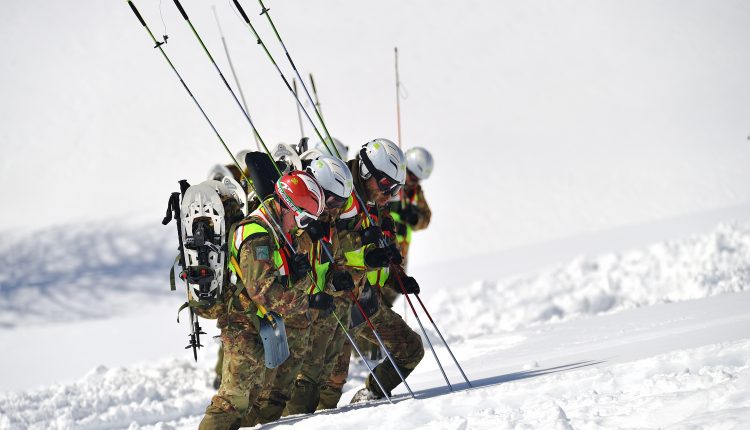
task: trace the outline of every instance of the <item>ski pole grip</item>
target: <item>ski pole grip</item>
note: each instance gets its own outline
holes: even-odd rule
[[[146,24],[144,20],[137,9],[135,5],[129,0],[128,3],[134,13],[142,25],[142,26],[146,27]]]
[[[247,24],[250,24],[249,18],[248,17],[244,10],[239,3],[238,0],[233,0],[234,3],[236,7]]]
[[[179,0],[174,0],[174,2],[179,11],[185,20],[189,20],[189,19]]]

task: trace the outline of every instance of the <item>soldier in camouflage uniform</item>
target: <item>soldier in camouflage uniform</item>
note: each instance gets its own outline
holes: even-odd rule
[[[236,286],[225,293],[226,307],[218,307],[221,311],[218,318],[224,352],[222,381],[217,393],[213,398],[200,425],[200,430],[235,429],[248,424],[248,410],[255,400],[264,382],[272,371],[265,368],[263,344],[259,336],[261,309],[275,312],[283,316],[303,314],[308,304],[302,283],[311,269],[306,253],[291,254],[276,227],[278,222],[287,239],[293,240],[296,231],[304,228],[321,213],[324,207],[323,191],[310,175],[299,172],[293,172],[278,179],[275,196],[234,227],[229,250],[231,256],[237,259],[239,267],[229,266],[238,279]]]
[[[345,265],[345,257],[339,246],[333,222],[350,195],[353,187],[351,175],[346,165],[338,159],[325,155],[310,154],[310,159],[303,160],[308,172],[313,175],[323,188],[326,199],[326,209],[318,222],[307,230],[300,243],[308,252],[310,263],[313,267],[311,279],[307,287],[310,308],[307,315],[291,318],[289,324],[304,329],[295,334],[295,349],[290,358],[278,369],[275,377],[261,393],[251,413],[258,418],[251,423],[267,423],[280,418],[304,363],[313,363],[324,353],[327,346],[336,324],[336,319],[331,312],[334,306],[334,296],[341,296],[355,287],[351,274],[343,269]],[[328,255],[333,256],[334,261],[332,265]],[[343,313],[336,315],[349,315]]]
[[[335,263],[332,270],[328,270],[329,266],[325,266],[326,277],[325,281],[329,287],[326,292],[318,295],[331,296],[334,312],[327,310],[321,312],[312,327],[311,340],[311,347],[297,376],[291,399],[287,404],[285,414],[313,413],[318,405],[319,391],[325,364],[335,361],[342,347],[345,336],[339,322],[348,328],[352,293],[356,296],[355,285],[360,283],[364,276],[364,266],[357,262],[357,256],[350,258],[361,246],[358,232],[337,227],[336,222],[341,208],[351,197],[353,186],[352,176],[346,164],[338,159],[323,155],[314,158],[308,168],[323,187],[328,197],[326,211],[330,217],[324,229],[326,233],[321,243],[330,244]],[[323,270],[318,270],[318,281],[323,280]],[[319,291],[326,286],[319,284]]]
[[[364,308],[404,377],[408,376],[421,360],[424,352],[420,336],[407,325],[400,316],[384,305],[381,289],[389,283],[402,283],[408,294],[420,291],[415,279],[405,275],[401,269],[391,274],[390,269],[400,269],[402,260],[395,244],[395,225],[387,210],[387,201],[399,191],[405,180],[405,165],[403,154],[394,143],[384,139],[377,139],[363,146],[358,157],[348,163],[359,195],[368,202],[368,210],[375,224],[370,226],[364,210],[355,202],[343,212],[342,219],[349,219],[353,229],[361,232],[361,257],[367,272],[365,286],[359,298],[360,303]],[[321,387],[319,409],[335,407],[346,379],[351,345],[344,344],[343,350],[338,359],[330,363],[325,385]],[[402,381],[389,360],[384,360],[374,370],[388,394]],[[358,309],[353,308],[352,315],[356,328],[353,334],[373,345],[378,344],[373,332],[364,325]],[[384,396],[370,374],[366,380],[366,390],[358,397],[380,398]],[[384,237],[390,245],[383,248],[377,245]]]
[[[402,267],[407,270],[409,248],[412,238],[412,232],[426,229],[429,225],[431,218],[431,211],[424,196],[420,181],[427,179],[431,174],[433,167],[433,160],[431,155],[425,148],[415,147],[406,151],[405,156],[407,164],[407,173],[405,185],[397,197],[392,198],[389,204],[390,215],[395,222],[396,240],[403,259]],[[386,304],[392,307],[393,303],[399,294],[399,289],[395,290],[387,286],[382,292]]]

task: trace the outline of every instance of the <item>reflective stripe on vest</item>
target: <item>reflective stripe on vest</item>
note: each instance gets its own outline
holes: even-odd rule
[[[360,247],[359,249],[352,251],[344,252],[345,261],[345,265],[352,268],[362,270],[367,269],[364,260],[364,253],[365,247]]]
[[[351,194],[345,204],[340,215],[339,214],[339,219],[350,219],[357,215],[359,211],[358,204],[355,198]]]
[[[315,285],[311,287],[309,294],[317,294],[325,290],[326,276],[330,266],[330,262],[321,263],[322,257],[322,244],[323,238],[313,244],[309,256],[310,261],[314,268],[313,275],[315,281]]]
[[[371,286],[377,286],[382,288],[385,284],[389,277],[389,268],[380,268],[376,270],[368,271],[367,274],[367,280]]]
[[[395,222],[405,225],[406,229],[406,236],[401,235],[397,234],[396,237],[399,245],[406,241],[407,244],[410,244],[412,236],[413,229],[411,225],[406,223],[402,222],[399,213],[395,211],[391,211],[390,213]]]
[[[266,228],[256,222],[252,222],[238,226],[235,230],[234,236],[230,245],[230,252],[239,262],[239,248],[245,239],[254,234],[260,233],[267,234],[273,237],[276,246],[273,252],[274,269],[275,269],[277,275],[282,276],[288,275],[287,268],[283,258],[279,250],[279,245],[275,236],[270,234]],[[230,270],[232,270],[230,265]]]

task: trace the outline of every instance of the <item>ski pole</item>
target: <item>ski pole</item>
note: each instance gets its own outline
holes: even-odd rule
[[[262,47],[273,64],[279,72],[287,87],[295,97],[297,103],[305,114],[316,133],[331,154],[335,154],[340,159],[344,161],[334,143],[320,112],[316,107],[310,92],[300,74],[275,26],[269,13],[269,9],[264,6],[262,0],[258,0],[262,9],[261,14],[266,16],[277,38],[284,50],[287,58],[301,84],[309,102],[312,104],[316,115],[327,137],[324,138],[309,115],[299,99],[291,88],[286,78],[281,71],[278,65],[258,34],[238,0],[233,0],[233,2],[251,31],[255,36],[257,41]],[[364,201],[355,189],[354,194],[371,225],[375,225],[368,210]]]
[[[312,73],[309,73],[309,76],[311,84],[315,98],[315,106],[320,113],[322,118],[322,110],[319,98],[314,79]]]
[[[398,48],[394,46],[395,60],[395,64],[396,86],[396,99],[397,121],[397,129],[398,143],[400,149],[402,147],[401,132],[401,126],[400,103],[400,84],[398,62]]]
[[[376,382],[387,399],[389,403],[393,403],[390,397],[386,392],[381,382],[359,349],[354,342],[346,327],[345,327],[337,313],[333,309],[332,314],[343,331],[347,338],[354,347],[358,354],[366,365]],[[230,259],[230,263],[235,269],[238,276],[244,285],[244,276],[238,263],[235,257],[231,255]],[[261,305],[257,305],[260,311],[265,315],[267,314],[267,310]]]
[[[252,183],[245,175],[233,154],[208,116],[205,111],[192,93],[171,61],[161,47],[163,43],[157,40],[132,1],[126,0],[139,21],[146,30],[163,56],[177,76],[184,88],[190,96],[199,110],[234,163],[238,168],[250,187],[253,188]],[[388,401],[392,403],[390,397],[386,394],[382,384],[359,350],[354,346],[360,356],[367,365],[370,372],[378,385],[387,397]],[[200,347],[200,341],[192,337],[203,333],[198,326],[198,333],[191,335],[191,344],[188,348],[192,346],[195,357],[197,361],[197,353],[196,348]],[[350,341],[354,345],[350,335],[337,315],[334,315]],[[265,204],[256,193],[256,196],[265,210],[270,214]],[[198,322],[193,320],[193,314],[191,308],[191,324],[194,325]],[[262,305],[260,308],[262,313],[267,314]],[[179,236],[181,241],[181,233]],[[285,239],[287,238],[282,234]]]
[[[393,366],[402,381],[412,397],[412,398],[416,398],[401,371],[395,362],[391,354],[385,345],[376,329],[369,319],[366,313],[352,291],[350,291],[350,295],[370,327],[378,342],[385,352],[387,357]],[[325,246],[321,246],[330,261],[333,262],[334,260],[330,252]],[[388,396],[383,388],[379,383],[380,388],[384,395]],[[352,346],[357,345],[350,339]],[[377,378],[373,371],[372,373],[373,377]],[[366,361],[360,352],[360,354],[365,362]]]
[[[326,141],[317,129],[314,122],[301,103],[294,90],[290,85],[287,79],[281,71],[278,65],[250,21],[249,18],[244,10],[237,0],[232,1],[251,31],[255,36],[258,44],[260,44],[279,73],[282,79],[289,90],[294,96],[298,106],[308,119],[323,143],[326,144]],[[405,379],[396,365],[390,353],[372,324],[370,323],[370,327],[372,328],[377,339],[380,345],[384,350],[389,359],[394,366],[405,385],[408,386]],[[274,164],[275,165],[274,160],[269,150],[264,146],[266,153]],[[368,321],[369,323],[369,320],[354,296],[354,299],[360,310]],[[293,253],[296,253],[286,237],[287,236],[282,235]],[[300,78],[300,82],[305,89],[309,97],[310,96],[303,81],[297,72],[297,76]],[[337,154],[340,159],[341,157],[331,139],[331,146],[333,146],[335,152],[330,152]],[[287,57],[291,60],[287,52]],[[318,112],[318,117],[322,120]],[[277,225],[277,226],[281,232],[281,228]],[[175,0],[176,4],[179,0]],[[409,388],[410,394],[412,390]],[[362,200],[357,196],[360,201]]]
[[[403,272],[397,269],[396,264],[391,264],[393,271],[393,276],[395,276],[397,280],[404,297],[411,308],[414,315],[427,342],[445,380],[451,392],[454,391],[452,386],[434,349],[433,345],[411,301],[403,284],[401,276]]]
[[[418,294],[415,295],[423,310],[432,324],[444,345],[445,345],[453,360],[463,377],[469,387],[473,388],[471,383],[465,374],[462,368],[452,352],[452,351],[448,344],[441,333],[436,324],[427,310],[424,304]]]
[[[249,111],[245,97],[237,75],[233,65],[229,51],[221,25],[217,14],[215,5],[212,5],[212,9],[220,34],[222,43],[227,59],[230,69],[232,75],[238,90],[243,105],[245,109],[249,115]],[[253,127],[253,136],[256,144],[256,148],[260,151],[260,143]]]
[[[315,104],[310,93],[301,77],[297,68],[292,59],[290,54],[279,33],[269,13],[270,9],[266,8],[262,0],[258,0],[261,7],[261,15],[265,15],[268,21],[271,26],[273,31],[281,45],[289,62],[298,78],[299,78],[303,88],[311,104],[315,107]],[[330,141],[330,145],[333,146],[333,149],[340,159],[341,157],[337,149],[333,143],[331,136],[326,126],[321,114],[316,107],[315,112],[317,117],[320,122],[322,127]],[[361,197],[355,190],[355,196],[359,202],[371,225],[374,225],[373,220],[367,208],[365,203]],[[241,11],[242,14],[248,24],[251,25],[244,11]],[[241,8],[237,0],[233,1],[240,11]],[[411,306],[418,320],[419,319],[413,306]],[[328,142],[324,139],[322,139],[323,143],[327,146]],[[425,336],[430,344],[431,347],[432,345],[425,333]],[[385,245],[383,240],[381,242],[381,246]],[[360,310],[363,311],[361,307],[360,305]],[[410,299],[409,304],[411,305]],[[424,329],[422,326],[423,331],[424,333]],[[445,373],[443,372],[443,373],[445,377]],[[330,152],[334,153],[333,151]],[[441,370],[442,372],[442,365]],[[421,321],[420,324],[421,327]],[[434,355],[434,349],[433,352]]]
[[[272,20],[269,13],[268,13],[270,9],[266,8],[262,1],[263,0],[259,0],[261,8],[261,15],[265,15],[271,26],[273,31],[281,45],[290,64],[306,95],[308,100],[313,106],[316,115],[322,127],[329,142],[328,143],[319,132],[317,133],[323,143],[327,147],[329,143],[334,147],[334,151],[329,150],[332,154],[336,154],[340,159],[341,156],[333,143],[333,141],[320,112],[315,103],[307,87],[289,53]],[[248,24],[253,30],[257,38],[257,33],[249,22],[249,20],[239,4],[238,0],[233,0]],[[298,100],[298,102],[304,111],[304,108]],[[259,43],[261,43],[259,36],[258,38]],[[277,63],[272,59],[275,65]]]
[[[251,127],[255,136],[266,151],[268,151],[267,147],[257,130],[252,120],[226,79],[218,65],[209,51],[186,13],[179,0],[174,0],[174,3],[184,19],[188,24],[199,43],[215,68],[224,84],[230,93]]]
[[[304,131],[301,114],[299,105],[297,105],[296,108],[298,118],[298,122],[300,130],[300,135],[301,139],[304,138]],[[293,78],[293,91],[295,95],[296,98],[297,96],[297,90],[296,79]]]
[[[334,150],[328,149],[332,154],[336,154],[338,158],[342,158],[331,138],[321,114],[317,109],[311,95],[289,53],[274,24],[267,9],[261,0],[259,0],[262,10],[261,15],[265,14],[277,38],[285,51],[286,56],[299,80],[310,102],[313,106],[317,117],[326,134],[328,141],[321,136],[310,116],[304,108],[294,92],[290,87],[288,81],[281,72],[276,62],[262,41],[247,15],[237,0],[233,0],[233,2],[250,29],[256,37],[258,42],[263,48],[272,62],[279,72],[286,85],[292,92],[295,96],[298,105],[306,115],[322,142],[327,146],[332,146]],[[353,299],[364,317],[379,343],[383,349],[413,398],[416,398],[390,353],[384,345],[382,339],[352,292]],[[371,225],[375,225],[368,210],[364,201],[355,189],[355,196],[359,202]]]
[[[297,96],[296,85],[294,89],[286,77],[281,70],[273,56],[251,22],[248,16],[240,4],[238,0],[232,0],[235,6],[255,38],[257,43],[261,46],[281,77],[285,85],[289,91],[294,97],[297,103],[298,113],[303,112],[312,126],[314,131],[320,140],[327,146],[326,139],[323,137],[315,123]],[[298,78],[303,88],[307,91],[305,84],[297,72]]]
[[[385,396],[389,403],[393,404],[392,400],[379,379],[375,373],[374,370],[365,358],[348,331],[334,310],[332,313],[340,327],[341,327],[348,340],[367,367],[369,372],[373,377],[378,386]]]
[[[154,48],[158,48],[163,57],[167,62],[188,94],[191,98],[211,128],[222,145],[236,164],[236,160],[223,139],[214,125],[183,79],[170,59],[164,51],[162,47],[164,41],[158,41],[150,29],[134,4],[131,0],[127,0],[128,4],[141,24],[147,32],[155,44]],[[201,347],[198,335],[202,334],[200,326],[197,326],[197,317],[195,322],[193,319],[193,313],[191,308],[190,312],[193,334],[190,335],[191,339],[189,347],[193,347],[194,356],[197,362],[197,353],[196,349]],[[178,237],[182,243],[182,235],[179,231]],[[178,230],[180,221],[178,217]]]

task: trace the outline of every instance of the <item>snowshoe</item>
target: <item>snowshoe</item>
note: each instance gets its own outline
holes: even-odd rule
[[[223,288],[226,259],[227,226],[225,224],[225,210],[220,194],[230,195],[229,191],[221,182],[210,180],[187,188],[182,200],[180,209],[184,265],[184,270],[181,276],[187,283],[190,297],[197,302],[213,303],[220,295]]]

